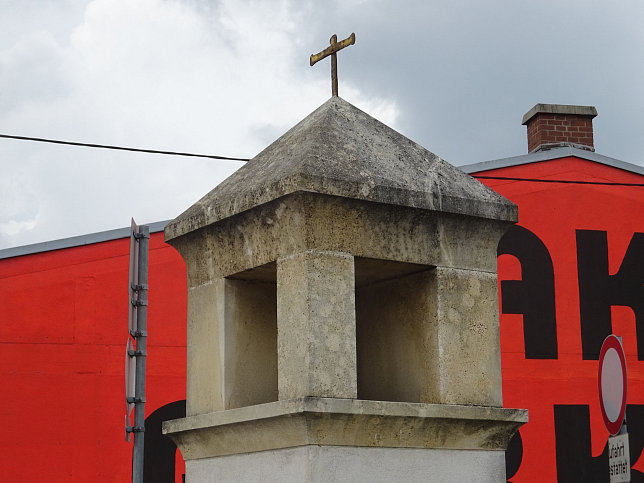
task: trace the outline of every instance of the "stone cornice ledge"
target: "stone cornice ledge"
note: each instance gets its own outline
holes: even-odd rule
[[[528,420],[527,410],[491,407],[319,398],[306,398],[280,401],[235,409],[214,412],[165,422],[162,429],[179,447],[183,457],[187,460],[307,445],[488,450],[505,450],[510,439],[517,429]]]

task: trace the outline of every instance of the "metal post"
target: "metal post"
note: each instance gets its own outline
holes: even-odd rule
[[[134,441],[132,465],[132,483],[143,483],[145,411],[145,383],[147,340],[147,327],[148,253],[149,227],[141,224],[138,235],[139,241],[138,274],[137,323],[137,329],[135,333],[136,347],[136,372],[135,395]]]

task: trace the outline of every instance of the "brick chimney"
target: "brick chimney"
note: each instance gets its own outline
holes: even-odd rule
[[[549,104],[538,103],[523,116],[522,124],[527,126],[528,149],[530,153],[562,146],[569,146],[594,151],[592,119],[598,115],[595,106],[584,106]]]

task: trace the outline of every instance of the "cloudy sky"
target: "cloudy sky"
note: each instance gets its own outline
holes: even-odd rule
[[[456,165],[523,154],[527,151],[522,115],[538,102],[597,106],[599,115],[594,121],[596,151],[631,163],[644,165],[644,3],[640,0],[605,1],[579,0],[427,0],[409,1],[345,0],[337,1],[187,0],[0,0],[0,134],[7,134],[239,157],[252,157],[330,97],[329,60],[309,68],[309,55],[323,49],[334,32],[342,39],[355,31],[357,43],[339,54],[340,96]],[[237,162],[128,153],[0,139],[0,249],[127,226],[132,215],[140,224],[174,218],[241,165]]]

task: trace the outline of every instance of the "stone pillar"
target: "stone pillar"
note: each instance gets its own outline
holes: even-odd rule
[[[354,263],[353,256],[345,253],[311,250],[279,259],[277,265],[278,371],[279,400],[311,396],[318,397],[357,398],[356,345],[355,326]]]
[[[431,367],[437,368],[436,392],[430,398],[431,402],[446,404],[463,404],[502,407],[502,383],[499,335],[497,292],[497,274],[450,268],[438,267],[433,270],[431,283],[432,301],[430,312],[436,327],[436,342],[439,350],[435,351],[429,363]]]
[[[220,328],[224,323],[225,303],[225,279],[218,280],[188,289],[187,346],[186,414],[189,416],[224,409],[222,364],[221,343],[219,336]]]

